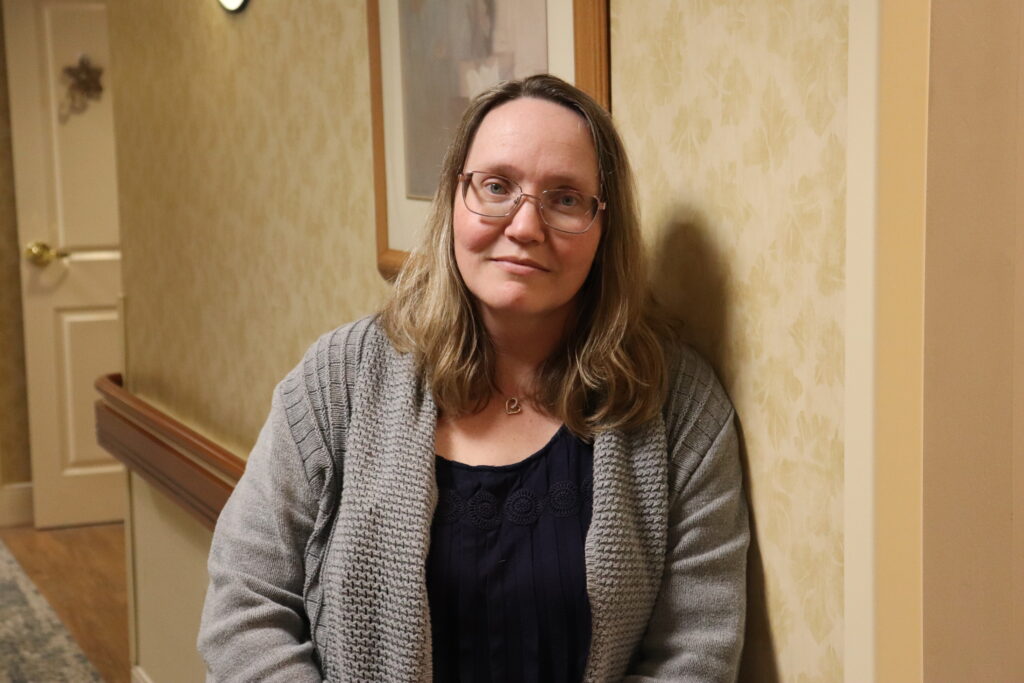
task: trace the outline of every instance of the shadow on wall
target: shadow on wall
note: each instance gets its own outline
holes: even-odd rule
[[[662,227],[652,263],[653,290],[656,300],[673,320],[681,323],[682,337],[709,361],[727,386],[734,375],[734,366],[727,354],[730,339],[729,318],[726,314],[732,304],[732,293],[729,288],[730,276],[728,261],[709,238],[709,227],[706,220],[693,207],[678,206],[671,211],[669,219]],[[779,675],[767,611],[764,570],[759,548],[756,517],[751,506],[751,544],[748,556],[748,609],[744,649],[739,680],[762,683],[778,683]],[[757,484],[751,481],[741,420],[738,429],[748,503],[750,499],[750,487]]]

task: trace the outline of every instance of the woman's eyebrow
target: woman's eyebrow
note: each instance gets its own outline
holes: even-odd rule
[[[494,174],[503,176],[516,181],[522,175],[515,167],[507,164],[499,163],[497,164],[487,164],[471,168],[467,168],[467,170],[473,172]]]
[[[579,190],[585,187],[586,183],[579,177],[570,173],[556,173],[543,176],[538,181],[545,189],[562,188],[570,188]],[[519,183],[523,180],[523,173],[515,166],[504,163],[488,164],[479,167],[466,169],[469,171],[481,173],[489,173],[506,177]]]

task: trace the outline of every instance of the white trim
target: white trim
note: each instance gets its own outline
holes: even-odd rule
[[[138,598],[136,592],[136,579],[134,521],[134,497],[133,476],[131,472],[127,470],[125,478],[126,482],[127,508],[124,522],[125,536],[126,590],[128,613],[129,639],[129,661],[135,662],[138,657],[138,645],[139,639],[136,607],[138,603]]]
[[[131,670],[131,683],[155,683],[148,675],[140,665],[134,665]]]
[[[33,521],[32,492],[32,482],[16,482],[18,483],[0,484],[0,527],[31,525]]]
[[[875,453],[874,449],[875,343],[875,260],[877,216],[880,0],[868,0],[849,4],[846,224],[846,289],[844,413],[844,629],[843,655],[844,679],[847,683],[875,681]]]

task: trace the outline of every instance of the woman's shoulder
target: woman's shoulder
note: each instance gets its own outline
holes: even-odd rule
[[[734,418],[733,404],[711,364],[694,348],[682,342],[674,341],[665,345],[665,356],[668,380],[667,391],[663,412],[669,444],[684,442],[693,450],[706,451],[717,436]]]
[[[358,364],[368,352],[372,353],[388,346],[387,338],[377,320],[377,315],[373,314],[342,325],[322,334],[306,351],[305,358],[329,356],[341,358],[352,364]]]
[[[393,348],[384,331],[377,320],[377,315],[373,314],[339,326],[323,334],[307,348],[300,365],[307,380],[315,376],[321,385],[347,375],[354,376],[359,373],[361,366],[383,354],[393,353]]]
[[[390,342],[376,321],[376,316],[368,316],[325,332],[308,347],[302,358],[278,385],[277,392],[289,424],[300,441],[311,429],[319,432],[330,449],[335,452],[345,438],[347,419],[351,407],[357,381],[366,375],[366,367],[382,357],[393,352]]]
[[[281,390],[290,394],[299,388],[311,399],[315,406],[327,409],[331,402],[331,397],[339,392],[350,393],[355,379],[360,375],[363,366],[372,359],[391,350],[390,344],[376,320],[375,314],[342,325],[324,333],[307,348],[300,361],[281,382]]]

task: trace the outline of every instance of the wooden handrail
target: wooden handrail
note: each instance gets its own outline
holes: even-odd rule
[[[244,460],[181,423],[125,389],[120,374],[110,374],[97,379],[94,386],[102,397],[95,404],[97,438],[100,445],[134,472],[165,493],[208,528],[213,529],[220,511],[245,468]]]

